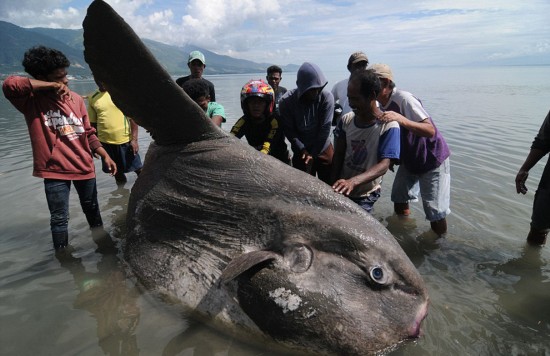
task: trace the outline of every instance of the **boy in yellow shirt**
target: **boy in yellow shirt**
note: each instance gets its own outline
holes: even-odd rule
[[[125,116],[114,104],[110,96],[101,83],[96,81],[98,86],[98,90],[88,97],[88,114],[90,122],[96,129],[99,140],[112,159],[116,162],[117,168],[117,174],[115,174],[115,178],[118,183],[122,183],[126,182],[126,178],[125,173],[134,172],[139,175],[142,167],[142,163],[138,152],[139,148],[138,141],[138,125],[130,118]],[[102,160],[103,172],[107,168],[104,161]]]

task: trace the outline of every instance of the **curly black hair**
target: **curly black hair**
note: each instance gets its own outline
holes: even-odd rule
[[[268,76],[273,73],[280,73],[278,74],[282,75],[282,69],[280,67],[276,65],[273,65],[267,68],[267,74]]]
[[[192,78],[183,83],[182,86],[183,89],[190,98],[195,101],[202,96],[209,97],[209,86],[207,82],[201,78]]]
[[[370,99],[374,97],[375,100],[381,90],[381,85],[380,81],[378,77],[373,70],[367,69],[359,70],[352,73],[350,77],[349,81],[356,81],[360,85],[359,89],[361,94],[366,98]]]
[[[43,46],[36,46],[29,49],[25,52],[22,64],[26,72],[35,78],[38,76],[45,76],[60,68],[66,68],[70,66],[70,63],[66,56],[61,52],[57,50]]]

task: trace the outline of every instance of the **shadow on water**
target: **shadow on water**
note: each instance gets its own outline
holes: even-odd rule
[[[479,264],[477,268],[491,284],[498,301],[495,306],[500,314],[496,321],[503,328],[510,329],[516,340],[522,340],[511,346],[502,345],[496,346],[503,352],[534,354],[550,354],[550,345],[548,341],[550,337],[550,307],[549,301],[550,282],[548,271],[544,269],[549,263],[542,258],[542,248],[531,246],[526,244],[522,250],[520,256],[501,263],[489,263]]]
[[[427,230],[424,231],[420,230],[415,217],[411,216],[400,216],[396,214],[393,214],[385,218],[386,227],[395,237],[398,242],[413,264],[417,267],[421,265],[425,257],[435,250],[439,249],[441,241],[441,238],[431,230],[429,225],[424,224],[420,225]]]
[[[511,256],[498,249],[499,239],[490,232],[469,231],[452,229],[448,236],[438,239],[420,213],[404,219],[386,209],[378,218],[396,238],[398,242],[425,279],[430,291],[431,302],[429,315],[424,324],[424,336],[418,340],[400,345],[391,355],[417,355],[434,354],[439,350],[446,350],[452,354],[460,354],[466,350],[479,354],[550,354],[547,340],[550,335],[550,306],[547,302],[550,285],[548,262],[543,257],[543,249],[525,246],[519,256]],[[108,188],[106,203],[102,208],[105,220],[111,222],[109,231],[99,230],[92,233],[95,244],[94,257],[96,261],[92,267],[70,250],[55,255],[62,268],[70,272],[78,293],[72,303],[74,309],[87,311],[95,321],[98,347],[107,355],[133,355],[160,354],[164,356],[179,355],[276,355],[266,349],[243,343],[195,321],[136,284],[127,272],[120,250],[126,233],[125,228],[126,207],[130,190],[119,184],[116,189]]]
[[[69,272],[77,289],[77,294],[72,303],[73,309],[86,311],[96,322],[97,344],[105,355],[128,356],[149,354],[176,355],[272,355],[251,345],[245,345],[207,326],[192,320],[177,306],[172,306],[170,301],[163,301],[161,297],[144,289],[139,283],[135,283],[123,260],[122,251],[126,232],[125,221],[127,204],[130,192],[123,184],[118,184],[116,189],[108,193],[106,203],[102,208],[103,221],[111,221],[109,232],[101,227],[90,232],[95,245],[93,252],[85,257],[96,259],[95,268],[89,266],[76,249],[70,245],[65,249],[54,254],[61,267]],[[167,326],[161,323],[168,321],[162,317],[162,313],[169,313],[178,320],[169,334],[164,330]],[[161,321],[150,317],[152,312],[157,318],[160,314]],[[156,333],[150,328],[157,328]]]
[[[492,275],[503,274],[517,277],[517,282],[510,286],[505,286],[494,289],[499,297],[500,304],[510,317],[516,321],[536,331],[546,333],[550,332],[550,325],[541,322],[550,320],[550,305],[548,302],[548,291],[550,291],[550,281],[542,274],[542,267],[546,265],[542,260],[541,255],[541,248],[526,245],[520,257],[512,259],[503,264],[496,266]],[[534,292],[527,294],[522,294],[520,299],[517,296],[518,292],[530,291]]]
[[[431,301],[429,314],[423,325],[424,336],[415,342],[405,345],[390,353],[394,355],[418,355],[435,354],[439,349],[451,354],[462,354],[467,350],[474,354],[484,354],[541,355],[550,354],[550,305],[547,300],[550,286],[548,263],[544,258],[544,249],[524,246],[518,258],[499,248],[499,238],[494,232],[469,229],[456,230],[454,216],[449,220],[452,224],[448,234],[441,238],[429,230],[429,224],[418,214],[404,219],[387,211],[380,220],[396,238],[398,242],[422,275],[428,285]]]
[[[191,355],[196,356],[219,355],[232,355],[236,356],[241,355],[254,355],[273,356],[277,355],[281,356],[284,354],[278,353],[273,353],[260,349],[256,349],[252,346],[243,344],[213,329],[197,323],[187,329],[170,340],[162,351],[162,356]]]
[[[130,284],[119,256],[119,244],[125,233],[124,228],[124,220],[129,191],[122,183],[112,192],[102,213],[104,221],[112,221],[112,235],[102,228],[93,229],[90,234],[96,246],[95,253],[99,259],[96,264],[96,271],[87,270],[81,257],[75,257],[75,249],[70,245],[65,249],[56,252],[55,256],[62,268],[66,269],[72,276],[78,292],[73,304],[73,308],[87,311],[96,321],[97,325],[96,329],[98,345],[106,355],[139,355],[139,350],[137,340],[136,331],[140,318],[140,310],[138,304],[138,300],[140,293],[137,287]]]
[[[98,344],[106,355],[139,355],[135,331],[139,321],[140,311],[137,305],[137,300],[139,293],[136,288],[128,286],[126,277],[120,265],[120,261],[117,256],[118,250],[110,235],[102,229],[93,232],[94,240],[98,246],[96,252],[102,255],[97,264],[97,272],[90,272],[86,270],[81,259],[73,256],[74,250],[70,247],[59,252],[55,255],[61,266],[70,272],[79,291],[73,305],[76,309],[87,310],[97,322],[97,332]]]

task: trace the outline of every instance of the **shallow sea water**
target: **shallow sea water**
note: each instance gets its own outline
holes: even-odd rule
[[[423,214],[420,203],[412,204],[412,217],[403,221],[394,215],[389,197],[393,173],[386,175],[381,199],[375,205],[374,216],[392,232],[427,283],[431,300],[429,315],[423,325],[424,334],[419,340],[399,345],[390,355],[492,355],[496,354],[535,355],[550,354],[550,247],[532,248],[525,244],[534,193],[548,156],[532,169],[528,182],[529,191],[525,197],[515,194],[514,178],[550,106],[550,67],[490,67],[484,68],[394,68],[397,86],[412,92],[421,99],[451,147],[452,196],[448,235],[442,239],[435,239]],[[49,228],[49,216],[41,180],[32,176],[32,156],[26,126],[22,117],[2,96],[0,100],[0,303],[0,355],[270,355],[260,347],[246,345],[191,321],[179,307],[167,303],[140,287],[127,275],[119,249],[124,240],[127,200],[136,175],[129,174],[127,183],[118,187],[112,178],[102,173],[97,160],[99,198],[106,229],[115,246],[106,246],[89,231],[74,191],[71,197],[70,229],[72,253],[61,259],[53,253]],[[225,106],[228,121],[223,128],[228,131],[240,115],[239,90],[248,79],[265,77],[260,75],[232,75],[207,77],[215,84],[218,101]],[[73,90],[85,95],[95,89],[91,80],[70,83]],[[347,75],[343,71],[326,72],[330,86]],[[151,138],[141,130],[139,140],[143,158]],[[294,88],[295,73],[283,73],[282,86]]]

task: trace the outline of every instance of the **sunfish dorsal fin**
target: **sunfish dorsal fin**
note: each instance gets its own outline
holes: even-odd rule
[[[224,132],[215,126],[206,116],[202,109],[191,100],[158,62],[128,24],[107,4],[101,0],[95,0],[88,8],[83,24],[84,32],[84,56],[96,79],[104,84],[116,104],[125,114],[150,131],[158,144],[163,145],[179,143],[187,143],[226,136]]]

